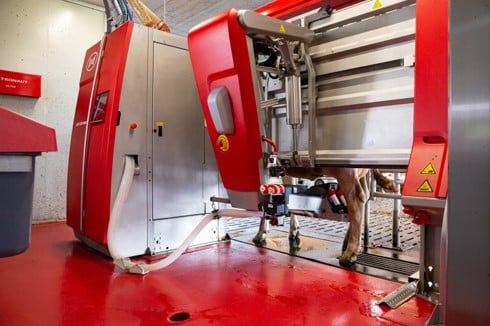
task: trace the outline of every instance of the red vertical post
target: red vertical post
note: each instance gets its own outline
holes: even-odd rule
[[[447,160],[448,138],[448,1],[419,0],[416,4],[415,68],[414,114],[413,137],[413,143],[403,192],[403,196],[443,198],[447,197]]]

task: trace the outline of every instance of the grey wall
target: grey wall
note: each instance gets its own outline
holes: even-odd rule
[[[0,5],[0,69],[36,74],[42,75],[41,97],[40,99],[0,94],[0,105],[55,128],[57,136],[58,152],[46,153],[36,158],[36,162],[33,216],[33,221],[60,219],[65,218],[67,160],[71,133],[71,127],[77,95],[82,62],[87,48],[102,38],[105,30],[105,16],[104,12],[60,0],[1,0]]]

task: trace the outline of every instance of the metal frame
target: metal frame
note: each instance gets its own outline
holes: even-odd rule
[[[303,18],[301,23],[306,24],[317,33],[311,45],[306,46],[306,51],[311,57],[311,64],[305,59],[303,71],[307,70],[309,79],[312,70],[315,81],[303,89],[303,100],[308,99],[308,108],[303,108],[303,126],[296,130],[298,137],[298,156],[302,163],[316,166],[329,165],[364,166],[382,166],[390,168],[405,168],[408,163],[412,138],[413,79],[415,20],[413,1],[391,1],[385,6],[374,10],[364,2],[334,13],[331,16],[312,21],[315,14]],[[284,91],[281,84],[270,88],[268,98],[274,98],[279,102],[273,106],[272,138],[278,143],[280,158],[289,158],[293,136],[287,123],[287,112],[284,106]],[[310,111],[311,100],[314,99],[314,110]],[[315,95],[310,91],[312,87],[316,90]],[[330,25],[335,25],[336,29],[330,29]],[[349,24],[358,19],[357,24]],[[379,121],[390,121],[383,124]],[[345,137],[345,131],[352,131],[348,133]]]

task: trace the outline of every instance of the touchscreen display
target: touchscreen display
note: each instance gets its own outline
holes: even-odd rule
[[[108,92],[98,95],[97,97],[92,117],[91,122],[96,123],[101,123],[104,121],[106,112],[106,107],[108,96]]]

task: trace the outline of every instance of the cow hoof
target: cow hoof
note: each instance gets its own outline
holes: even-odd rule
[[[294,237],[292,236],[289,237],[289,241],[290,249],[297,251],[301,248],[301,241],[299,235]]]
[[[253,240],[252,240],[255,245],[260,246],[265,246],[266,244],[266,238],[263,236],[258,235],[254,237]]]
[[[354,255],[350,257],[343,255],[339,258],[339,264],[343,267],[347,268],[351,268],[355,263],[357,257]]]
[[[289,233],[288,239],[291,241],[295,240],[299,240],[299,237],[300,233],[298,232],[294,233]]]

